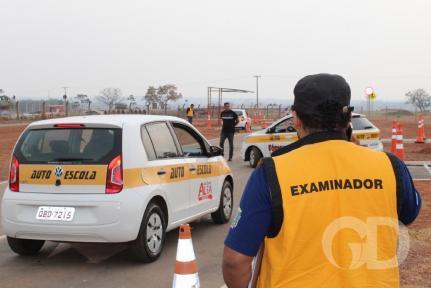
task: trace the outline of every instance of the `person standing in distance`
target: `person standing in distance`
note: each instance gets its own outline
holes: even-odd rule
[[[220,146],[223,150],[224,152],[224,143],[226,139],[227,138],[229,142],[229,157],[228,161],[232,161],[233,153],[233,145],[234,139],[235,127],[239,121],[238,116],[235,112],[230,109],[230,103],[226,102],[225,104],[224,102],[224,109],[221,113],[220,118],[223,120],[222,127],[220,138]]]
[[[398,230],[398,220],[407,225],[413,222],[420,212],[421,198],[414,185],[406,165],[394,155],[360,146],[349,141],[351,116],[353,109],[350,105],[351,93],[349,85],[342,76],[327,74],[305,76],[294,87],[293,121],[298,134],[299,140],[272,153],[272,157],[265,158],[251,175],[242,195],[239,210],[226,237],[223,259],[223,275],[228,288],[247,287],[252,275],[251,266],[254,255],[262,255],[253,276],[252,283],[259,287],[399,287],[399,264],[397,260]]]
[[[193,111],[194,105],[195,104],[191,104],[187,109],[186,112],[187,118],[189,123],[192,124],[194,115],[194,109]]]

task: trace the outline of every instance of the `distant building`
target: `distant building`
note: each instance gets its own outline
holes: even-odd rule
[[[47,108],[47,112],[55,114],[64,114],[65,112],[64,107],[65,109],[64,105],[48,105]]]

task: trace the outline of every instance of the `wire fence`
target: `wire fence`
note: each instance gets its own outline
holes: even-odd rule
[[[186,118],[186,104],[176,106],[172,105],[166,109],[153,109],[149,106],[133,107],[125,105],[121,105],[121,109],[114,109],[110,111],[99,109],[91,109],[90,105],[86,104],[68,103],[65,105],[63,101],[51,99],[47,101],[39,100],[25,100],[14,102],[12,106],[5,109],[0,107],[0,120],[6,121],[17,120],[30,121],[68,116],[83,115],[106,114],[136,114],[167,115]],[[272,104],[263,105],[258,108],[244,104],[233,104],[231,109],[240,109],[245,110],[249,118],[256,118],[270,120],[278,119],[290,112],[290,105]],[[194,107],[195,113],[194,117],[196,121],[203,120],[207,120],[209,114],[210,119],[218,119],[220,113],[223,108],[217,105],[213,105],[209,107],[202,105],[198,105]],[[354,112],[367,115],[370,119],[383,113],[387,115],[394,114],[400,115],[401,106],[399,109],[384,108],[377,111],[370,111],[362,106],[355,108]]]

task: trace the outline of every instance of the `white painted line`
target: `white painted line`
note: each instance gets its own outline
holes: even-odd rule
[[[418,179],[413,178],[413,181],[431,181],[431,179],[430,178]]]
[[[0,185],[3,184],[8,183],[8,181],[2,181],[1,183],[0,181]]]

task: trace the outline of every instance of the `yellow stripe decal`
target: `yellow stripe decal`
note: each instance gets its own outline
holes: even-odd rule
[[[231,171],[228,165],[223,161],[218,162],[204,163],[189,163],[150,167],[126,169],[124,171],[124,184],[126,188],[131,188],[145,185],[149,185],[170,183],[193,179],[197,179],[220,176],[229,174]],[[163,174],[159,175],[158,172],[166,172]],[[189,169],[194,168],[194,171]]]
[[[379,138],[379,133],[357,133],[353,132],[353,134],[357,139],[362,140],[378,140]]]
[[[246,138],[245,142],[251,144],[257,143],[274,142],[293,142],[297,140],[299,140],[298,139],[297,135],[287,135],[279,134],[273,135],[270,134],[266,135],[262,135],[254,136]]]
[[[21,184],[42,185],[55,185],[56,180],[60,180],[62,185],[105,185],[106,181],[107,165],[55,165],[47,164],[49,165],[41,164],[21,164],[19,167],[19,181]]]
[[[213,177],[230,174],[232,172],[226,162],[222,161],[217,162],[203,163],[190,163],[148,167],[127,169],[123,169],[123,178],[125,188],[131,188],[145,185],[177,182],[185,180]],[[19,168],[19,176],[21,184],[39,185],[55,185],[56,180],[60,180],[62,185],[105,185],[106,181],[107,165],[50,165],[38,164],[40,165],[21,164]],[[161,175],[157,174],[161,171],[166,172]]]

